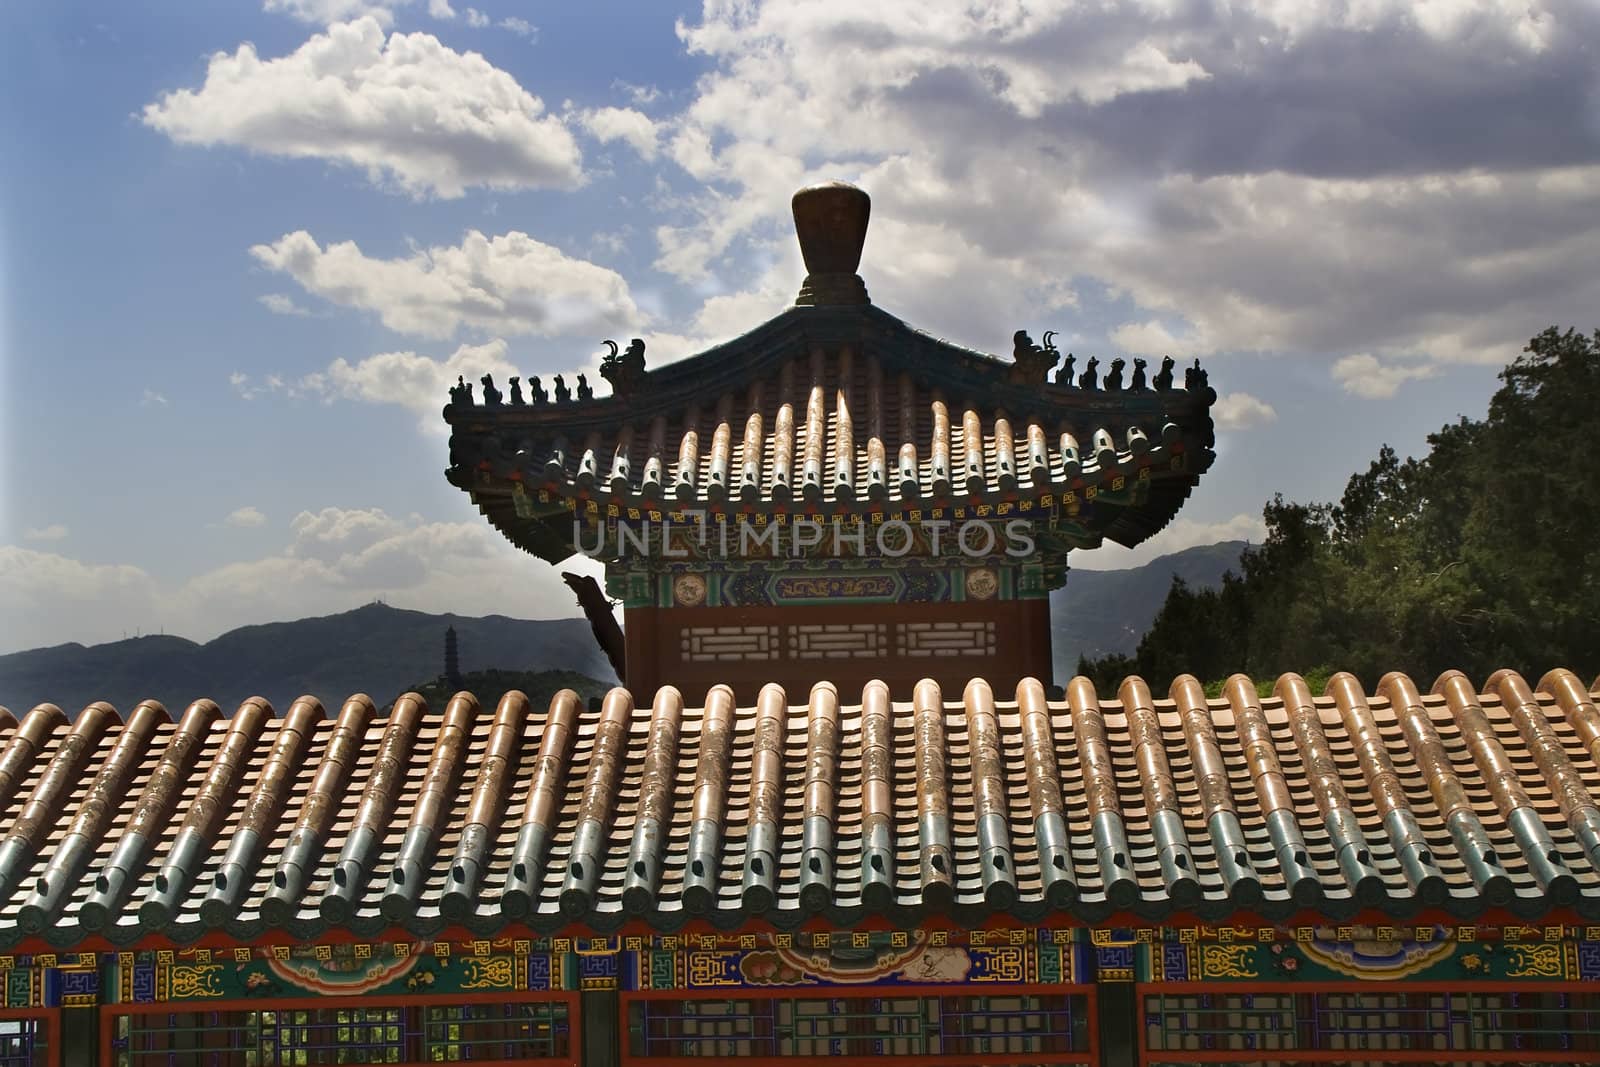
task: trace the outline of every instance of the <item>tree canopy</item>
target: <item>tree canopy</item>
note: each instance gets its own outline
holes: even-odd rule
[[[1218,589],[1192,589],[1176,578],[1163,607],[1134,655],[1080,662],[1080,668],[1104,693],[1132,672],[1162,688],[1181,672],[1216,682],[1239,670],[1263,681],[1289,671],[1307,674],[1347,669],[1369,684],[1396,668],[1426,680],[1457,667],[1479,682],[1495,669],[1511,666],[1534,678],[1555,666],[1571,667],[1587,679],[1600,665],[1600,465],[1594,459],[1595,409],[1600,400],[1600,329],[1591,336],[1551,328],[1536,336],[1499,377],[1501,383],[1483,420],[1462,419],[1431,434],[1426,456],[1401,460],[1386,444],[1366,470],[1351,476],[1338,503],[1293,503],[1278,495],[1265,505],[1266,540],[1248,551]]]

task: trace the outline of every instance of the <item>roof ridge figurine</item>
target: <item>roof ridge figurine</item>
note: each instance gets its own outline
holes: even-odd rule
[[[1123,387],[1123,372],[1126,364],[1123,358],[1118,357],[1112,360],[1111,367],[1104,380],[1104,388],[1108,391],[1121,391]]]
[[[1050,370],[1055,366],[1061,355],[1052,341],[1055,331],[1046,331],[1043,336],[1044,342],[1043,346],[1035,344],[1026,330],[1017,330],[1013,338],[1013,350],[1014,368],[1011,375],[1014,380],[1029,384],[1044,384],[1048,382]]]
[[[1088,391],[1098,390],[1098,370],[1099,362],[1097,357],[1090,356],[1084,372],[1080,377],[1078,384],[1079,388]]]
[[[487,407],[496,407],[501,405],[503,397],[499,390],[494,386],[491,374],[484,374],[481,379],[483,390],[483,404]]]
[[[1066,355],[1064,362],[1056,372],[1054,379],[1054,384],[1068,388],[1076,388],[1075,375],[1075,354],[1069,351]]]
[[[1175,360],[1170,355],[1163,357],[1162,364],[1154,379],[1154,388],[1161,392],[1171,391],[1173,387],[1173,370],[1175,366]]]
[[[599,373],[611,386],[614,396],[624,397],[632,393],[641,382],[645,374],[645,342],[640,338],[633,338],[625,351],[620,352],[616,341],[608,339],[602,343],[610,348],[610,352],[602,358]]]

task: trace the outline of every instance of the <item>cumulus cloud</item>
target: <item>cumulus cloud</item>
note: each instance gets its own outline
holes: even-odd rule
[[[1213,544],[1224,541],[1241,540],[1259,544],[1266,536],[1265,524],[1261,516],[1241,513],[1228,519],[1214,522],[1202,522],[1182,517],[1177,518],[1157,534],[1133,549],[1125,548],[1108,541],[1087,557],[1094,564],[1083,569],[1114,570],[1140,566],[1158,557],[1193,547]]]
[[[875,196],[864,274],[875,298],[918,322],[992,349],[1016,316],[1070,305],[1085,278],[1133,309],[1112,339],[1131,353],[1189,355],[1220,351],[1426,353],[1429,360],[1503,361],[1537,328],[1582,317],[1600,298],[1591,250],[1600,240],[1600,84],[1581,42],[1600,34],[1600,10],[1586,4],[1480,0],[1467,4],[1250,2],[1228,5],[1034,3],[932,8],[909,0],[864,6],[849,0],[706,3],[700,19],[679,28],[687,47],[712,65],[685,111],[660,128],[663,154],[709,188],[675,201],[658,233],[658,268],[715,291],[765,273],[750,266],[787,235],[787,195],[802,182],[828,176],[861,181]]]
[[[285,14],[301,22],[324,26],[365,16],[371,17],[386,26],[392,22],[393,8],[404,5],[409,0],[265,0],[263,11]],[[431,0],[436,4],[443,0]]]
[[[510,376],[522,373],[509,357],[506,341],[496,339],[480,345],[462,345],[442,359],[407,350],[376,354],[356,361],[338,357],[323,369],[290,380],[274,374],[256,378],[238,371],[229,380],[239,397],[250,401],[269,394],[297,400],[345,401],[403,407],[419,416],[419,424],[426,432],[438,434],[448,429],[438,415],[457,379],[465,379],[476,389],[483,374],[493,374],[503,392]],[[599,359],[597,354],[589,365],[574,369],[597,372]],[[591,372],[591,381],[597,381],[597,375]]]
[[[642,112],[628,108],[606,107],[584,112],[580,118],[582,125],[598,140],[604,143],[620,140],[632,147],[646,161],[655,160],[658,150],[658,135],[655,123]]]
[[[1220,396],[1212,407],[1212,414],[1217,428],[1221,430],[1246,430],[1277,422],[1277,413],[1271,405],[1249,393],[1236,392]]]
[[[453,523],[390,515],[380,509],[326,508],[297,515],[291,524],[292,541],[280,551],[261,558],[231,563],[175,584],[161,583],[134,566],[88,564],[55,554],[0,545],[0,652],[72,641],[92,643],[158,627],[202,641],[236,626],[345,611],[380,597],[392,605],[430,611],[541,618],[577,616],[578,610],[556,569],[534,561],[481,521]],[[565,567],[597,574],[597,564],[578,558]]]
[[[300,558],[319,559],[330,562],[351,553],[363,551],[382,541],[399,533],[406,527],[404,521],[390,516],[380,508],[357,509],[336,507],[327,507],[316,512],[301,511],[289,523],[294,538],[286,553]]]
[[[638,85],[618,79],[612,82],[612,88],[625,94],[636,104],[642,106],[652,104],[660,98],[661,94],[659,87],[648,85]]]
[[[518,36],[532,40],[536,38],[538,29],[534,24],[516,16],[509,16],[501,20],[497,25]]]
[[[263,60],[250,43],[212,56],[201,88],[170,91],[145,107],[142,121],[181,144],[206,146],[231,145],[268,155],[318,159],[361,168],[375,184],[392,184],[412,196],[460,197],[470,186],[496,189],[573,188],[583,182],[580,151],[568,128],[510,75],[475,53],[457,53],[427,33],[386,35],[378,19],[369,15],[351,22],[332,25],[286,56]]]
[[[1391,363],[1386,364],[1370,353],[1358,353],[1343,357],[1335,362],[1332,368],[1332,376],[1347,393],[1369,399],[1390,399],[1405,382],[1433,377],[1438,371],[1437,367],[1425,364],[1401,365]]]
[[[48,646],[74,640],[97,641],[116,639],[122,630],[147,626],[158,601],[158,585],[148,573],[135,566],[87,563],[53,553],[0,544],[0,638],[6,651]]]
[[[1178,337],[1157,319],[1139,323],[1125,323],[1110,331],[1111,342],[1130,354],[1154,357],[1172,356],[1178,359],[1187,359],[1213,350],[1214,346],[1205,338],[1195,333]]]
[[[274,314],[301,317],[309,317],[312,312],[296,304],[292,297],[286,294],[274,293],[259,296],[257,301]]]
[[[266,522],[266,515],[254,506],[244,506],[234,510],[228,514],[224,520],[224,524],[228,526],[243,528],[259,527]]]
[[[473,28],[482,28],[488,26],[490,22],[489,16],[474,8],[468,7],[465,12],[467,24]]]
[[[31,527],[26,529],[23,534],[24,540],[50,542],[65,539],[70,531],[64,524],[55,523],[40,527]]]
[[[639,322],[641,317],[624,279],[618,272],[575,258],[518,230],[492,237],[470,230],[459,245],[418,249],[403,258],[383,259],[368,256],[353,241],[322,246],[303,229],[251,249],[251,253],[263,266],[286,274],[310,293],[339,305],[376,312],[385,326],[397,332],[435,339],[447,338],[464,328],[484,334],[593,335]]]
[[[461,377],[475,385],[483,374],[493,374],[505,391],[507,378],[519,372],[507,356],[507,345],[500,339],[481,345],[463,345],[442,361],[410,351],[381,353],[353,363],[337,358],[325,370],[303,377],[298,384],[298,392],[330,399],[342,399],[378,404],[391,404],[407,408],[421,415],[426,425],[434,425],[451,386]]]

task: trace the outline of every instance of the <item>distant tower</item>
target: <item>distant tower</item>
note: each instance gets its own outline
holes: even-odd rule
[[[459,668],[458,645],[456,632],[452,626],[447,629],[445,637],[445,652],[444,677],[449,689],[453,691],[458,691],[463,687],[463,682]]]

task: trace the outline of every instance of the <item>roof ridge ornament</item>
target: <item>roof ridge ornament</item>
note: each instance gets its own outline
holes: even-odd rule
[[[870,217],[870,198],[864,190],[843,181],[826,181],[802,188],[793,195],[792,208],[797,235],[808,274],[796,299],[796,306],[856,306],[871,304],[864,282],[857,273]]]

